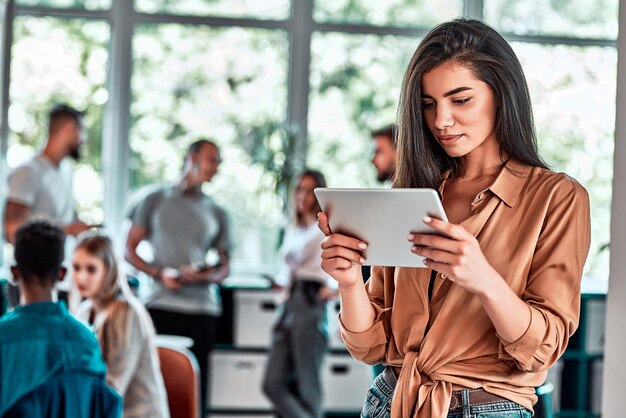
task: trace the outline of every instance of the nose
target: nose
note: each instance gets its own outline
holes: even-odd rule
[[[454,124],[454,119],[452,113],[448,107],[443,105],[439,105],[436,110],[435,125],[436,129],[440,130],[444,130],[453,126]]]

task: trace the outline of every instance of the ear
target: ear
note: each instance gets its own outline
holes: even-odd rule
[[[11,271],[14,281],[17,283],[21,277],[21,272],[17,266],[15,265],[13,266],[11,266]]]
[[[196,166],[198,163],[198,157],[197,153],[195,154],[191,154],[189,157],[190,168],[191,167]]]
[[[66,120],[60,125],[58,129],[58,133],[63,136],[67,136],[68,135],[72,132],[74,124],[70,120]]]
[[[65,267],[60,267],[57,280],[57,281],[62,282],[67,273],[67,268]]]

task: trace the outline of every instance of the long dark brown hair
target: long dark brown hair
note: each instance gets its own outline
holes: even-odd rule
[[[497,106],[494,132],[500,146],[501,153],[515,160],[535,166],[548,168],[539,155],[528,87],[521,65],[513,50],[506,40],[493,29],[480,21],[468,19],[457,19],[438,26],[428,33],[419,45],[410,62],[404,77],[398,111],[399,126],[398,137],[398,162],[394,187],[403,188],[438,188],[444,171],[451,168],[454,174],[458,168],[459,160],[446,154],[427,127],[423,114],[421,81],[424,74],[447,62],[454,62],[469,68],[476,78],[486,83],[493,91]]]

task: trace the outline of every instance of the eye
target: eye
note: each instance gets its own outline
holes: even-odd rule
[[[91,274],[94,274],[97,270],[95,266],[88,266],[87,268],[87,272]]]
[[[453,103],[461,105],[464,104],[468,103],[473,98],[469,97],[467,97],[465,98],[454,99],[453,102]]]
[[[79,272],[81,270],[80,265],[76,264],[72,264],[74,265],[72,266],[74,271],[77,272]]]
[[[423,109],[432,109],[434,106],[434,102],[430,101],[422,101],[422,105]]]

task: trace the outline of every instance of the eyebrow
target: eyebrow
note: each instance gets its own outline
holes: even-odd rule
[[[447,92],[442,96],[447,97],[464,91],[471,90],[473,89],[471,87],[459,87]],[[427,98],[434,99],[432,96],[424,94],[422,94],[423,99],[424,98]]]

